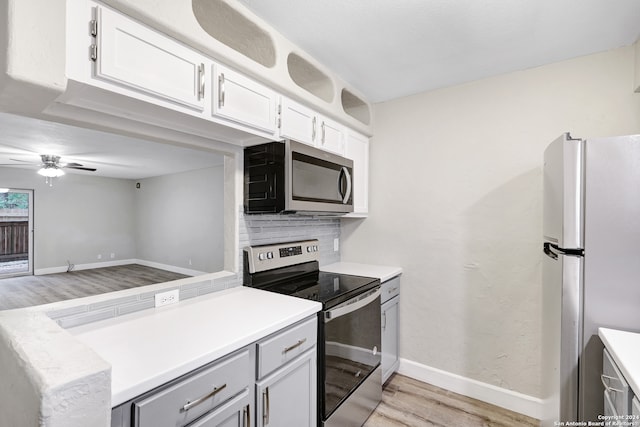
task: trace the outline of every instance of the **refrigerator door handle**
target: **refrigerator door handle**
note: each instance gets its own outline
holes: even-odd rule
[[[554,244],[545,241],[544,246],[544,253],[553,259],[558,259],[558,254],[567,255],[580,256],[584,256],[584,249],[565,249],[561,248]]]
[[[544,253],[551,258],[555,260],[559,259],[558,258],[558,254],[557,254],[550,249],[552,248],[556,248],[551,243],[547,242],[545,242],[544,245]]]

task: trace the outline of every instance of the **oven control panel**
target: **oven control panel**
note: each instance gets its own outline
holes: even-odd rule
[[[250,273],[260,272],[302,263],[312,261],[319,261],[320,249],[318,239],[309,240],[266,245],[252,246],[243,249],[247,257]]]

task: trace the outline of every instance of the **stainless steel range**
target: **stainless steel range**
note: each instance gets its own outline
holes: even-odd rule
[[[318,425],[342,427],[361,426],[381,400],[381,386],[380,347],[381,343],[380,288],[380,279],[323,272],[319,272],[319,240],[307,240],[279,244],[247,247],[244,251],[244,285],[265,290],[322,302],[323,310],[319,313],[318,330]]]

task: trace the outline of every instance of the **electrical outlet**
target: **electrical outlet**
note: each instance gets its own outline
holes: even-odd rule
[[[334,251],[339,251],[339,238],[334,238]]]
[[[110,258],[113,259],[115,258],[115,253],[110,253]]]
[[[175,289],[173,290],[155,294],[155,307],[159,307],[172,304],[179,302],[179,289]]]
[[[97,257],[98,260],[101,260],[102,258],[102,254],[98,254]]]

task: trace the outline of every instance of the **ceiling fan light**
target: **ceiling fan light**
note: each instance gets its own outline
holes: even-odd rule
[[[50,166],[46,166],[39,169],[37,173],[42,176],[49,178],[53,178],[63,176],[65,173],[62,169]]]

